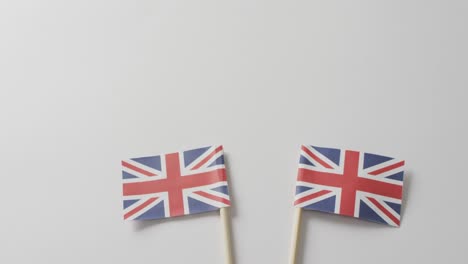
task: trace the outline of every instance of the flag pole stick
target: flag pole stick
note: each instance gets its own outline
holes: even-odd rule
[[[233,258],[232,248],[231,229],[230,220],[229,207],[224,207],[220,208],[220,214],[223,228],[224,238],[225,261],[226,264],[232,264],[234,263]]]
[[[291,245],[290,252],[290,257],[289,264],[296,264],[297,254],[297,246],[298,248],[300,230],[301,222],[302,208],[298,207],[294,209],[294,213],[293,228]]]

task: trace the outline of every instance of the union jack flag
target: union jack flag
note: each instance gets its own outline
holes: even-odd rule
[[[143,220],[165,218],[217,210],[222,207],[230,207],[230,199],[224,161],[223,146],[212,146],[162,155],[128,159],[122,161],[124,220]]]
[[[302,145],[296,187],[295,206],[310,210],[315,210],[354,217],[395,226],[400,226],[400,213],[402,197],[404,161],[384,156],[356,151]]]

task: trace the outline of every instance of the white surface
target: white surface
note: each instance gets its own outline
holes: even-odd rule
[[[154,154],[210,144],[225,144],[233,199],[233,235],[237,263],[287,263],[292,219],[293,189],[300,143],[365,150],[406,159],[408,172],[402,226],[398,229],[342,217],[310,212],[304,214],[301,263],[392,263],[466,263],[466,200],[467,96],[468,74],[467,1],[382,1],[107,1],[31,1],[0,1],[0,158],[2,165],[0,239],[0,263],[223,263],[220,218],[215,214],[146,223],[124,223],[121,219],[121,199],[120,162],[122,158]]]

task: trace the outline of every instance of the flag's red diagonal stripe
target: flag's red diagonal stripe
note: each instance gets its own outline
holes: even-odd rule
[[[196,191],[194,193],[206,198],[217,201],[223,203],[227,205],[230,205],[230,201],[224,198],[220,197],[207,193],[203,191]]]
[[[124,219],[126,219],[130,217],[139,211],[153,202],[157,199],[158,199],[158,197],[154,197],[149,199],[140,205],[128,212],[124,215]]]
[[[400,161],[402,162],[399,162],[389,166],[376,170],[369,173],[370,175],[374,175],[374,176],[391,170],[402,166],[404,165],[404,161]]]
[[[320,164],[326,168],[332,169],[332,167],[313,153],[307,148],[304,146],[301,147],[304,152],[305,152],[310,156],[320,163]]]
[[[395,223],[398,225],[400,225],[400,220],[397,218],[392,214],[383,206],[374,198],[370,197],[367,197],[368,200],[372,203],[379,209],[388,217]]]
[[[174,186],[173,181],[169,181],[165,179],[151,181],[128,183],[123,184],[123,196],[134,195],[138,195],[171,191],[175,188],[188,188],[212,184],[223,181],[227,180],[226,174],[224,169],[218,169],[213,171],[201,173],[196,174],[188,176],[183,176],[179,177],[179,181],[177,183],[178,186]]]
[[[330,193],[332,191],[326,190],[321,190],[321,191],[308,195],[296,200],[294,204],[295,205],[301,204],[302,202],[313,199],[320,196]]]
[[[131,164],[124,161],[122,161],[122,166],[123,166],[138,172],[144,175],[149,176],[156,176],[156,174],[154,174],[145,170],[135,166]]]
[[[203,159],[196,165],[192,168],[194,170],[199,168],[205,164],[207,162],[215,155],[224,148],[221,147],[223,146],[220,146],[218,147],[209,155]]]

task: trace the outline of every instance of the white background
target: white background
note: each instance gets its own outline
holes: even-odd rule
[[[289,253],[294,185],[300,144],[349,148],[388,155],[407,160],[407,168],[402,227],[394,228],[353,219],[314,212],[305,212],[299,263],[466,263],[467,209],[466,200],[467,120],[468,50],[468,1],[427,0],[367,1],[213,1],[149,0],[21,1],[0,1],[0,156],[1,172],[0,263],[223,263],[219,215],[214,213],[165,221],[139,223],[122,221],[120,159],[148,155],[213,144],[223,144],[225,148],[233,202],[232,222],[237,263],[286,263]]]

